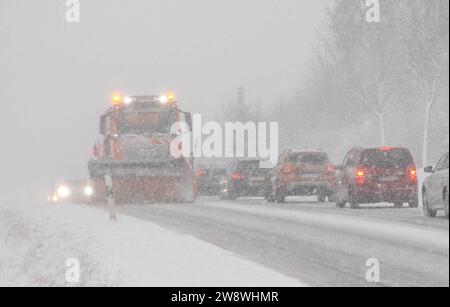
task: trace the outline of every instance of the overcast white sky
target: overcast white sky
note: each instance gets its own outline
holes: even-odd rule
[[[2,113],[0,124],[1,146],[0,157],[5,169],[0,180],[4,189],[12,190],[16,183],[50,185],[52,179],[87,176],[86,164],[90,156],[93,144],[98,135],[98,117],[107,108],[110,94],[114,91],[132,94],[159,93],[169,89],[176,91],[185,110],[213,115],[234,95],[238,86],[244,85],[249,101],[260,99],[266,104],[278,102],[279,95],[292,93],[300,86],[310,55],[316,32],[323,21],[322,1],[310,0],[81,0],[81,23],[69,25],[65,19],[65,0],[0,0],[0,102]]]

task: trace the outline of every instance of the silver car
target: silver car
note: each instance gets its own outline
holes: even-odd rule
[[[449,152],[442,157],[442,159],[437,163],[436,167],[431,166],[425,167],[425,172],[431,175],[425,180],[423,187],[423,208],[425,216],[430,217],[436,217],[438,210],[444,210],[446,218],[449,218],[449,196],[448,198],[449,190]]]

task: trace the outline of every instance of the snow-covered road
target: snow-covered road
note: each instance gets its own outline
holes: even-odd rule
[[[381,285],[390,286],[449,286],[449,222],[446,218],[430,219],[424,218],[418,209],[397,209],[387,206],[369,207],[358,210],[338,209],[332,204],[319,204],[306,199],[298,199],[282,205],[268,204],[262,200],[249,199],[226,202],[210,199],[203,199],[194,204],[186,205],[159,204],[121,207],[122,213],[153,222],[167,228],[192,235],[222,248],[238,254],[242,257],[314,286],[366,286],[366,260],[374,258],[381,262]]]
[[[67,285],[65,261],[69,258],[79,259],[81,264],[81,279],[79,285],[101,286],[105,285],[172,286],[345,286],[367,286],[366,275],[366,260],[376,258],[381,264],[381,286],[449,286],[449,221],[443,217],[432,219],[424,218],[419,209],[396,209],[390,206],[369,206],[358,210],[338,209],[332,203],[319,203],[307,198],[292,199],[288,204],[269,204],[261,199],[245,199],[233,201],[220,201],[214,198],[204,198],[193,204],[155,204],[119,206],[119,222],[108,221],[106,212],[100,208],[77,205],[23,205],[1,206],[0,213],[0,285]]]

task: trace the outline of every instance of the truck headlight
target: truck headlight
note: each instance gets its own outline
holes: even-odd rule
[[[65,186],[60,186],[58,189],[57,193],[60,198],[68,198],[66,197],[70,196],[70,192],[71,193],[69,188]]]
[[[167,104],[169,102],[169,98],[165,95],[163,95],[159,97],[159,102],[162,104]]]

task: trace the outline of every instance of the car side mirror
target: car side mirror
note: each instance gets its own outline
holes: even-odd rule
[[[425,173],[434,173],[434,167],[432,166],[428,166],[424,168]]]

